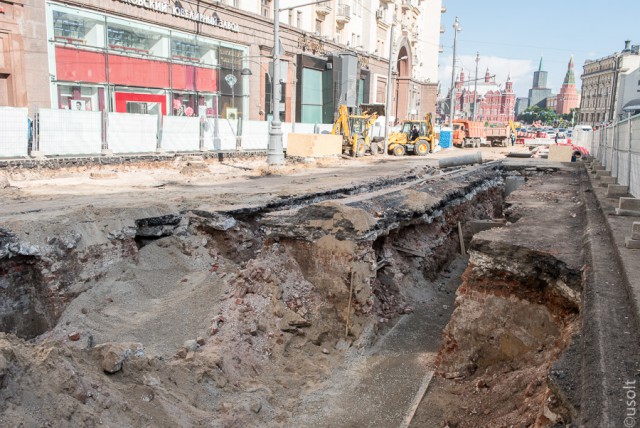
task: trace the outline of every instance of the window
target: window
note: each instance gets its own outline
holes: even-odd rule
[[[95,86],[83,86],[59,84],[58,87],[58,95],[59,103],[58,108],[63,109],[90,111],[97,111],[105,109],[105,92],[103,88]]]
[[[53,10],[53,19],[54,37],[56,41],[75,44],[83,44],[89,46],[104,47],[104,20],[89,14],[80,15],[76,13],[64,12]]]
[[[263,17],[271,18],[270,17],[270,0],[261,0],[261,13]]]
[[[298,28],[302,28],[302,11],[297,11],[297,26]]]
[[[151,55],[165,58],[169,56],[169,41],[168,32],[157,27],[153,27],[113,18],[109,18],[107,22],[107,36],[108,48],[123,51],[129,54],[134,54]]]
[[[315,31],[317,35],[322,35],[322,20],[316,19],[315,24]]]
[[[304,123],[322,123],[323,119],[322,111],[323,103],[323,84],[322,71],[307,68],[303,68],[302,73],[301,122]]]
[[[386,78],[382,77],[383,76],[378,76],[376,80],[376,97],[375,102],[378,103],[384,103],[386,98],[386,94],[387,82]]]

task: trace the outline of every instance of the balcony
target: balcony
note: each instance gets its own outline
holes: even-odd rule
[[[440,33],[443,34],[445,33],[445,29],[443,25],[441,25],[440,29]]]
[[[389,4],[394,3],[394,0],[379,0],[381,5],[384,4]]]
[[[411,9],[413,5],[412,4],[412,0],[402,0],[402,4],[401,6],[403,11],[405,11]]]
[[[447,9],[446,6],[443,5],[441,8],[441,13],[444,13],[442,14],[446,13]]]
[[[350,6],[345,4],[338,4],[336,8],[336,20],[339,25],[343,25],[351,20],[351,15]]]
[[[323,17],[331,13],[332,8],[328,5],[317,5],[316,8],[316,14],[322,17]]]

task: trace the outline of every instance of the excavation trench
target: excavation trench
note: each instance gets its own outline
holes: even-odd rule
[[[340,367],[347,367],[351,356],[381,352],[380,339],[399,328],[398,322],[435,309],[428,304],[445,277],[452,288],[452,259],[461,271],[459,230],[471,255],[436,359],[439,337],[450,310],[439,311],[440,322],[412,327],[431,330],[402,350],[397,342],[392,353],[428,352],[437,376],[425,399],[436,412],[419,409],[415,417],[428,423],[452,420],[455,408],[441,400],[470,382],[478,382],[476,395],[488,400],[508,385],[525,395],[526,410],[516,404],[496,414],[496,421],[508,421],[521,411],[527,419],[565,417],[561,408],[550,409],[544,403],[552,395],[545,385],[546,370],[568,343],[579,316],[581,281],[580,210],[570,183],[573,171],[505,171],[496,164],[415,181],[392,191],[374,182],[367,191],[354,189],[322,199],[303,197],[238,212],[220,212],[205,208],[176,213],[162,206],[117,213],[87,209],[72,223],[57,221],[28,236],[4,228],[0,234],[0,319],[4,331],[33,342],[29,345],[8,334],[0,338],[1,409],[11,423],[42,423],[62,416],[72,423],[89,424],[104,420],[125,424],[200,424],[215,417],[216,426],[287,426],[293,422],[321,426],[323,418],[353,412],[352,404],[331,388]],[[45,406],[36,414],[19,411],[33,391],[38,388],[38,401],[60,396],[61,406]],[[567,226],[569,235],[551,238],[540,224],[540,216]],[[527,183],[504,200],[505,180]],[[319,395],[334,397],[320,409],[313,408]],[[398,422],[391,418],[378,425],[370,420],[357,420],[375,427]],[[23,361],[40,356],[28,371]],[[544,197],[563,201],[552,208]],[[126,399],[132,389],[142,401]],[[388,403],[405,408],[405,400]],[[403,409],[389,416],[403,418]]]

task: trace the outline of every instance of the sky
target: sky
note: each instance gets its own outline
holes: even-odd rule
[[[462,30],[458,32],[456,58],[456,75],[463,67],[466,80],[474,78],[476,52],[480,54],[478,77],[484,77],[487,67],[498,83],[504,84],[509,73],[514,84],[514,90],[518,97],[527,97],[533,78],[533,72],[537,70],[541,56],[543,60],[543,70],[548,72],[547,87],[558,93],[564,79],[570,57],[574,55],[576,82],[577,87],[580,91],[580,77],[585,59],[598,59],[622,50],[627,39],[636,45],[640,45],[640,0],[538,0],[534,2],[523,0],[442,0],[448,11],[441,16],[445,32],[440,39],[445,51],[439,57],[439,78],[442,83],[442,93],[446,94],[451,84],[453,38],[453,23],[457,15]]]

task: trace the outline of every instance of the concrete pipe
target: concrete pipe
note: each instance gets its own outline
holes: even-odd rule
[[[449,158],[445,158],[439,159],[439,167],[440,169],[457,166],[472,165],[477,163],[480,164],[482,163],[482,157],[481,152],[476,152],[472,154],[467,154],[459,156]]]

